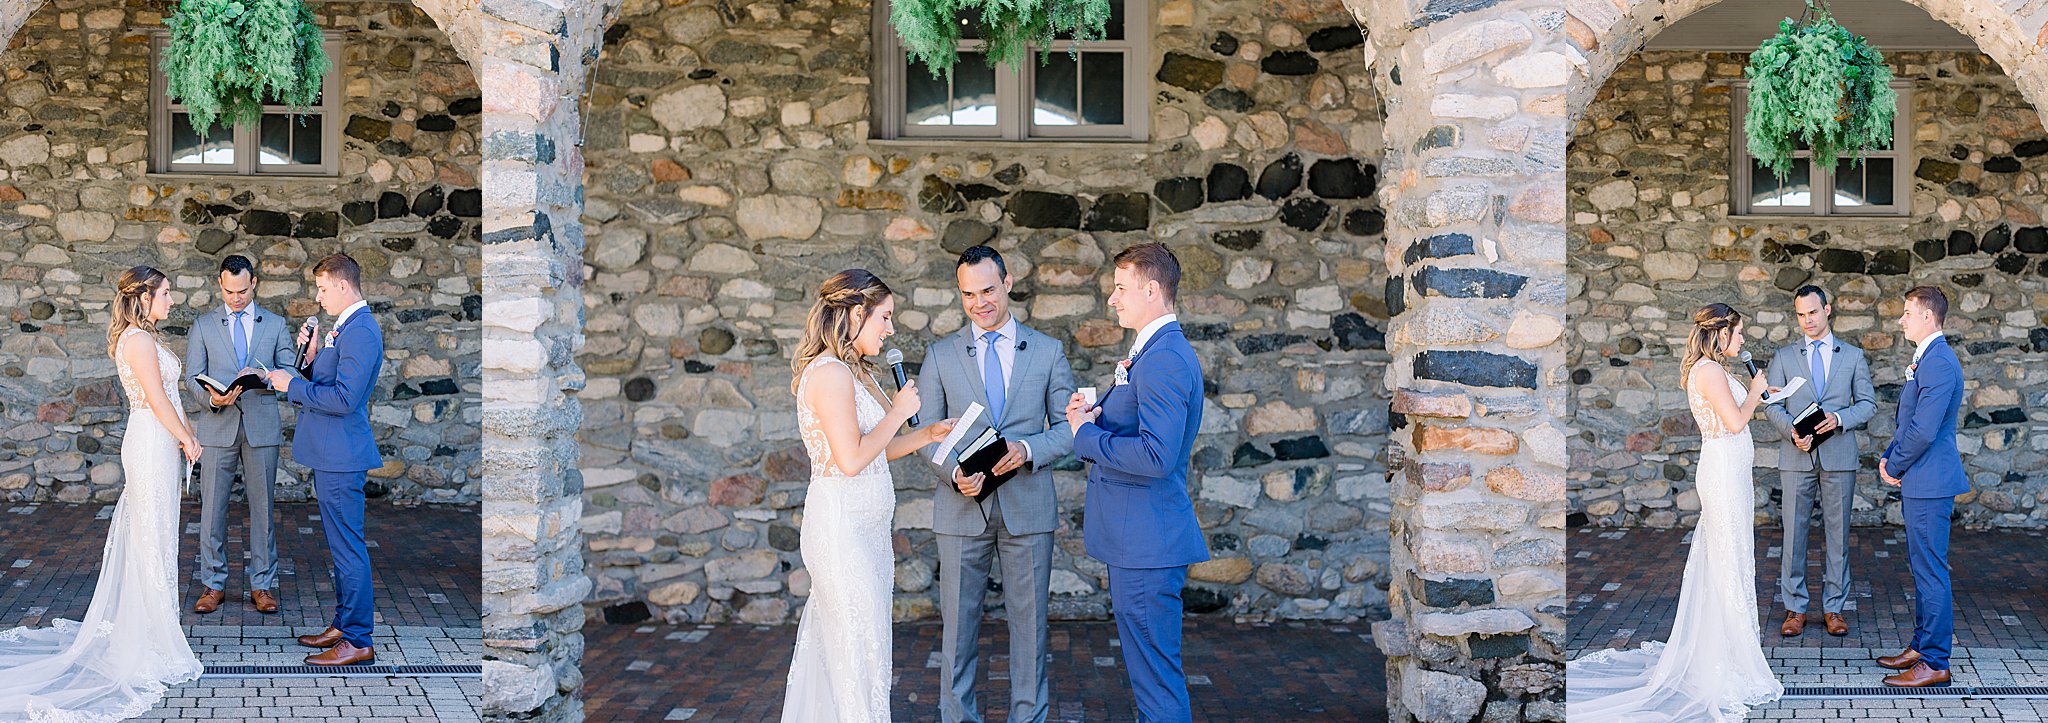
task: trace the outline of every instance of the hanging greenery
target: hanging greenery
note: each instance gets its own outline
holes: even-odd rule
[[[1892,141],[1896,95],[1889,85],[1894,78],[1881,53],[1864,38],[1848,31],[1833,18],[1825,0],[1806,0],[1806,10],[1797,21],[1787,18],[1780,23],[1779,32],[1752,53],[1745,74],[1750,84],[1745,125],[1749,153],[1782,180],[1792,171],[1796,142],[1804,141],[1818,167],[1831,169],[1840,157],[1849,156],[1859,163],[1865,151],[1883,148]]]
[[[964,23],[975,22],[986,45],[986,62],[990,67],[1024,60],[1028,44],[1038,44],[1043,63],[1059,35],[1071,34],[1070,54],[1075,52],[1079,42],[1101,39],[1112,12],[1111,0],[896,0],[891,7],[891,20],[911,60],[925,64],[936,78],[949,75],[958,55],[958,46]]]
[[[203,135],[216,123],[226,127],[258,121],[266,102],[305,111],[318,99],[329,64],[318,22],[302,0],[179,0],[175,12],[164,21],[170,32],[162,63],[168,97],[185,106],[193,129]]]

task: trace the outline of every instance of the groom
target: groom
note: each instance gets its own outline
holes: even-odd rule
[[[365,472],[383,466],[373,437],[367,411],[384,356],[381,332],[360,292],[360,268],[354,260],[345,254],[334,254],[320,261],[314,268],[318,304],[335,321],[323,344],[302,329],[300,343],[308,349],[307,379],[295,382],[287,371],[271,371],[270,382],[299,412],[293,447],[293,459],[313,470],[315,491],[329,548],[338,599],[334,619],[322,633],[298,637],[299,644],[327,650],[306,657],[304,662],[320,666],[374,663],[371,635],[374,619],[372,574],[363,533]]]
[[[1117,366],[1113,385],[1091,406],[1082,392],[1072,396],[1065,412],[1075,436],[1075,455],[1091,464],[1086,494],[1084,539],[1087,553],[1108,566],[1111,600],[1123,655],[1141,722],[1187,722],[1193,719],[1181,659],[1182,591],[1189,565],[1210,559],[1187,489],[1191,454],[1201,423],[1204,385],[1199,360],[1173,314],[1181,266],[1165,245],[1154,242],[1128,247],[1113,259],[1114,290],[1109,300],[1121,327],[1138,331],[1129,355]]]
[[[223,542],[227,526],[228,501],[236,475],[242,476],[249,509],[248,516],[250,561],[247,566],[250,605],[261,614],[278,613],[278,604],[273,592],[277,569],[272,502],[282,437],[277,395],[266,392],[246,396],[242,387],[221,396],[189,377],[187,383],[195,397],[209,401],[204,411],[192,420],[202,447],[202,505],[198,565],[193,576],[205,587],[192,610],[209,615],[221,607],[228,578]],[[197,319],[188,338],[186,358],[193,372],[224,381],[234,380],[243,368],[292,369],[298,361],[286,319],[253,303],[258,279],[249,258],[232,254],[222,261],[217,278],[224,304]]]
[[[990,470],[997,475],[1018,472],[979,503],[975,498],[987,482],[980,473],[965,477],[952,459],[940,463],[952,483],[935,487],[933,527],[939,548],[942,620],[940,716],[945,723],[982,720],[974,691],[980,655],[977,645],[992,562],[1000,557],[1004,605],[1010,633],[1010,722],[1044,721],[1049,713],[1049,686],[1044,664],[1049,642],[1047,616],[1057,505],[1050,463],[1072,452],[1073,438],[1064,417],[1053,414],[1074,393],[1075,383],[1061,342],[1020,323],[1009,313],[1012,278],[1000,253],[980,244],[966,250],[956,261],[956,278],[963,308],[972,321],[959,332],[929,346],[917,386],[928,391],[921,414],[926,419],[957,417],[971,403],[983,404],[988,413],[980,427],[993,425],[1009,440],[1007,454]],[[969,429],[968,440],[982,430]]]
[[[1886,483],[1901,488],[1909,561],[1915,589],[1915,630],[1908,648],[1900,654],[1876,659],[1879,665],[1902,672],[1884,678],[1885,685],[1900,687],[1946,686],[1950,683],[1949,660],[1954,624],[1947,549],[1955,497],[1971,490],[1957,447],[1957,419],[1964,380],[1959,361],[1941,331],[1949,303],[1938,288],[1922,286],[1907,291],[1899,323],[1906,339],[1917,345],[1899,399],[1895,437],[1879,461],[1879,473]]]

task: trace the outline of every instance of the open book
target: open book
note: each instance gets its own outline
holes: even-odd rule
[[[248,391],[268,390],[267,371],[258,367],[252,366],[242,368],[230,382],[224,382],[204,374],[193,374],[194,380],[215,394],[226,395],[232,390],[238,388]]]
[[[1000,475],[993,473],[993,467],[1008,454],[1008,441],[994,427],[988,427],[977,439],[960,450],[957,457],[962,475],[969,476],[976,474],[985,474],[982,490],[975,497],[976,501],[984,500],[995,492],[997,488],[1017,475],[1021,468]]]

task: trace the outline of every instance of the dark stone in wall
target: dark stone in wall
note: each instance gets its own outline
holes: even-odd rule
[[[1164,179],[1156,182],[1153,193],[1169,211],[1176,213],[1192,210],[1201,206],[1205,200],[1204,182],[1202,178],[1194,177],[1177,177]]]
[[[387,190],[381,194],[377,203],[377,212],[378,218],[398,218],[407,215],[410,209],[410,205],[407,199],[401,194]]]
[[[1425,350],[1414,357],[1414,375],[1419,378],[1456,383],[1476,387],[1507,387],[1536,389],[1537,365],[1517,357],[1482,351],[1454,350]]]
[[[1450,233],[1431,236],[1420,239],[1410,246],[1404,254],[1404,263],[1411,264],[1426,258],[1446,258],[1475,253],[1475,242],[1469,235],[1461,233]]]
[[[1276,460],[1282,461],[1323,458],[1330,456],[1330,452],[1320,436],[1309,436],[1299,438],[1279,440],[1272,443],[1273,453]]]
[[[1274,333],[1244,336],[1237,339],[1235,345],[1241,354],[1248,356],[1276,351],[1292,345],[1305,342],[1309,340],[1306,336],[1284,333]]]
[[[318,211],[303,214],[294,228],[292,235],[299,238],[333,238],[338,235],[339,217],[337,213],[329,211]]]
[[[957,255],[974,246],[985,243],[994,238],[997,229],[993,226],[975,219],[963,219],[950,221],[941,236],[941,246],[947,253]]]
[[[1817,264],[1821,271],[1832,273],[1864,273],[1866,265],[1864,255],[1858,252],[1844,249],[1822,249],[1816,257]]]
[[[1269,454],[1248,442],[1239,445],[1233,452],[1231,467],[1237,467],[1256,466],[1273,461],[1273,457]]]
[[[1957,286],[1973,288],[1981,285],[1983,280],[1983,275],[1979,273],[1962,273],[1951,276],[1951,282]]]
[[[1308,181],[1310,191],[1320,197],[1328,199],[1355,199],[1368,197],[1374,192],[1376,183],[1376,168],[1361,164],[1356,158],[1324,159],[1316,161],[1310,169]]]
[[[1300,186],[1303,176],[1303,162],[1297,154],[1289,153],[1270,163],[1261,172],[1256,189],[1258,194],[1270,200],[1276,200],[1290,195]]]
[[[344,204],[341,212],[344,218],[348,220],[351,225],[362,225],[375,221],[377,208],[375,203],[370,201],[352,201]]]
[[[655,383],[650,378],[642,376],[634,378],[626,382],[623,389],[627,400],[634,402],[641,402],[653,397],[656,387]]]
[[[424,217],[431,217],[442,209],[445,199],[444,194],[439,186],[434,186],[423,191],[415,197],[410,207],[410,213],[415,216]]]
[[[1897,275],[1906,273],[1910,270],[1912,256],[1911,252],[1905,249],[1887,249],[1873,252],[1867,266],[1867,273],[1874,275]]]
[[[2031,254],[2048,253],[2048,227],[2031,226],[2020,228],[2014,235],[2015,249],[2021,252]]]
[[[1986,232],[1979,242],[1979,250],[1985,253],[1995,254],[2006,249],[2010,242],[2012,235],[2011,228],[2005,224],[2000,224]]]
[[[1414,274],[1414,285],[1418,293],[1454,298],[1511,298],[1518,294],[1527,281],[1527,277],[1488,269],[1432,267],[1424,267]]]
[[[1215,40],[1210,46],[1211,51],[1224,56],[1234,55],[1240,47],[1240,42],[1235,36],[1227,32],[1219,32]]]
[[[955,187],[963,200],[969,203],[998,198],[1008,194],[1006,190],[986,184],[976,183],[962,184]]]
[[[1197,586],[1186,586],[1182,592],[1183,608],[1185,613],[1200,614],[1209,614],[1227,609],[1230,603],[1230,596],[1220,592]]]
[[[1960,256],[1972,253],[1976,250],[1976,239],[1974,234],[1966,230],[1953,230],[1947,240],[1948,256]]]
[[[1014,185],[1022,181],[1025,176],[1026,171],[1022,165],[1014,163],[994,173],[993,178],[999,183],[1006,185]]]
[[[2020,158],[2028,158],[2048,154],[2048,140],[2037,139],[2023,142],[2017,145],[2014,150],[2014,155]]]
[[[917,199],[920,208],[928,213],[953,213],[965,210],[965,202],[953,186],[935,175],[926,175],[923,179]]]
[[[1261,60],[1261,70],[1268,74],[1278,76],[1300,76],[1313,74],[1320,69],[1320,63],[1313,55],[1302,51],[1275,51]]]
[[[1219,61],[1191,56],[1175,52],[1170,52],[1165,55],[1156,77],[1161,82],[1195,92],[1205,92],[1217,86],[1222,80],[1225,65]]]
[[[456,130],[457,124],[451,116],[443,114],[432,114],[420,117],[415,125],[418,130],[429,132],[446,132]]]
[[[1383,212],[1378,209],[1358,209],[1350,212],[1344,218],[1343,226],[1346,232],[1360,236],[1375,236],[1384,233],[1385,217]]]
[[[602,615],[606,623],[618,625],[631,625],[649,620],[652,616],[651,612],[645,602],[636,600],[628,603],[603,607]]]
[[[428,220],[427,230],[430,235],[443,239],[452,239],[460,232],[463,226],[463,222],[455,217],[446,215],[439,215]]]
[[[289,216],[283,213],[263,210],[248,210],[241,215],[240,222],[243,233],[258,236],[285,236],[291,233],[291,221]]]
[[[344,129],[345,135],[370,143],[379,143],[389,138],[392,125],[390,121],[358,115],[351,116]]]
[[[1947,242],[1942,239],[1923,239],[1915,242],[1913,251],[1923,262],[1934,262],[1946,258]]]
[[[450,116],[462,116],[475,115],[481,112],[481,97],[471,97],[456,100],[451,102],[448,109]]]
[[[1311,198],[1295,198],[1285,202],[1280,211],[1280,218],[1285,225],[1304,231],[1314,231],[1321,227],[1331,210],[1328,204],[1319,199]]]
[[[1332,317],[1331,329],[1341,350],[1348,351],[1379,349],[1385,349],[1385,335],[1383,331],[1374,327],[1361,315],[1354,313],[1345,313]]]
[[[1997,173],[2013,173],[2022,170],[2022,165],[2017,159],[2011,156],[1997,156],[1986,160],[1983,167],[1986,172]]]
[[[1227,163],[1220,163],[1212,166],[1207,177],[1207,199],[1211,202],[1227,202],[1245,199],[1251,197],[1252,189],[1248,171],[1240,166]]]
[[[2017,252],[2008,252],[1997,256],[1994,260],[1994,268],[2004,273],[2011,274],[2017,274],[2023,272],[2029,264],[2029,258]]]
[[[447,199],[447,210],[453,215],[466,218],[476,218],[481,216],[481,200],[480,189],[458,189],[449,193]]]
[[[1075,196],[1039,191],[1020,191],[1010,199],[1008,210],[1013,223],[1028,228],[1079,228],[1082,216],[1080,202]]]
[[[1107,193],[1097,199],[1089,210],[1082,224],[1082,229],[1091,231],[1122,232],[1143,230],[1149,226],[1151,199],[1146,193]]]
[[[209,228],[201,231],[196,240],[195,247],[201,252],[207,254],[214,254],[220,251],[233,240],[232,236],[223,230],[216,228]]]
[[[699,334],[698,343],[699,349],[707,355],[716,356],[724,354],[733,348],[736,340],[734,335],[728,330],[716,327],[703,329]]]
[[[1263,231],[1258,229],[1234,229],[1216,232],[1212,237],[1212,241],[1219,245],[1232,250],[1242,252],[1249,251],[1259,245],[1263,239]]]
[[[183,223],[194,225],[209,223],[212,219],[212,214],[207,210],[206,205],[194,199],[188,198],[181,204],[180,218]]]
[[[1528,634],[1508,634],[1506,635],[1473,635],[1467,637],[1467,645],[1473,658],[1477,660],[1512,658],[1529,654],[1531,644]]]
[[[1961,197],[1973,197],[1979,194],[1981,189],[1978,185],[1972,182],[1958,180],[1951,182],[1944,186],[1944,190],[1951,195]]]
[[[1204,95],[1204,103],[1215,110],[1237,113],[1243,113],[1252,109],[1255,105],[1255,101],[1247,94],[1239,90],[1228,88],[1217,88]]]
[[[1365,39],[1363,30],[1357,24],[1344,24],[1320,29],[1313,32],[1307,37],[1307,45],[1311,51],[1322,53],[1362,46]]]
[[[1937,184],[1946,184],[1957,179],[1961,167],[1955,163],[1929,158],[1922,158],[1915,170],[1915,177]]]

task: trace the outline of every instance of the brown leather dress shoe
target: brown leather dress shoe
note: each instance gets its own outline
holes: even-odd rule
[[[276,599],[268,590],[252,590],[249,595],[250,603],[261,614],[276,614],[279,608]]]
[[[1921,655],[1915,650],[1908,648],[1898,655],[1877,658],[1875,662],[1882,667],[1897,670],[1906,670],[1915,666],[1921,660]]]
[[[1950,685],[1950,672],[1946,670],[1933,670],[1923,662],[1919,662],[1905,671],[1885,677],[1882,682],[1889,687],[1946,687]]]
[[[325,665],[329,666],[374,664],[373,646],[358,648],[344,640],[325,651],[307,656],[303,661],[310,665]]]
[[[297,636],[297,642],[301,645],[316,648],[331,648],[344,639],[342,633],[334,627],[330,626],[318,634]]]
[[[1806,616],[1802,613],[1787,611],[1785,619],[1781,626],[1780,631],[1781,636],[1790,637],[1800,635],[1803,631]]]
[[[1827,613],[1824,618],[1827,632],[1833,636],[1844,636],[1848,634],[1849,628],[1847,622],[1840,613]]]
[[[201,614],[209,614],[217,611],[224,600],[224,591],[216,589],[208,588],[203,593],[195,602],[193,606],[193,612]]]

